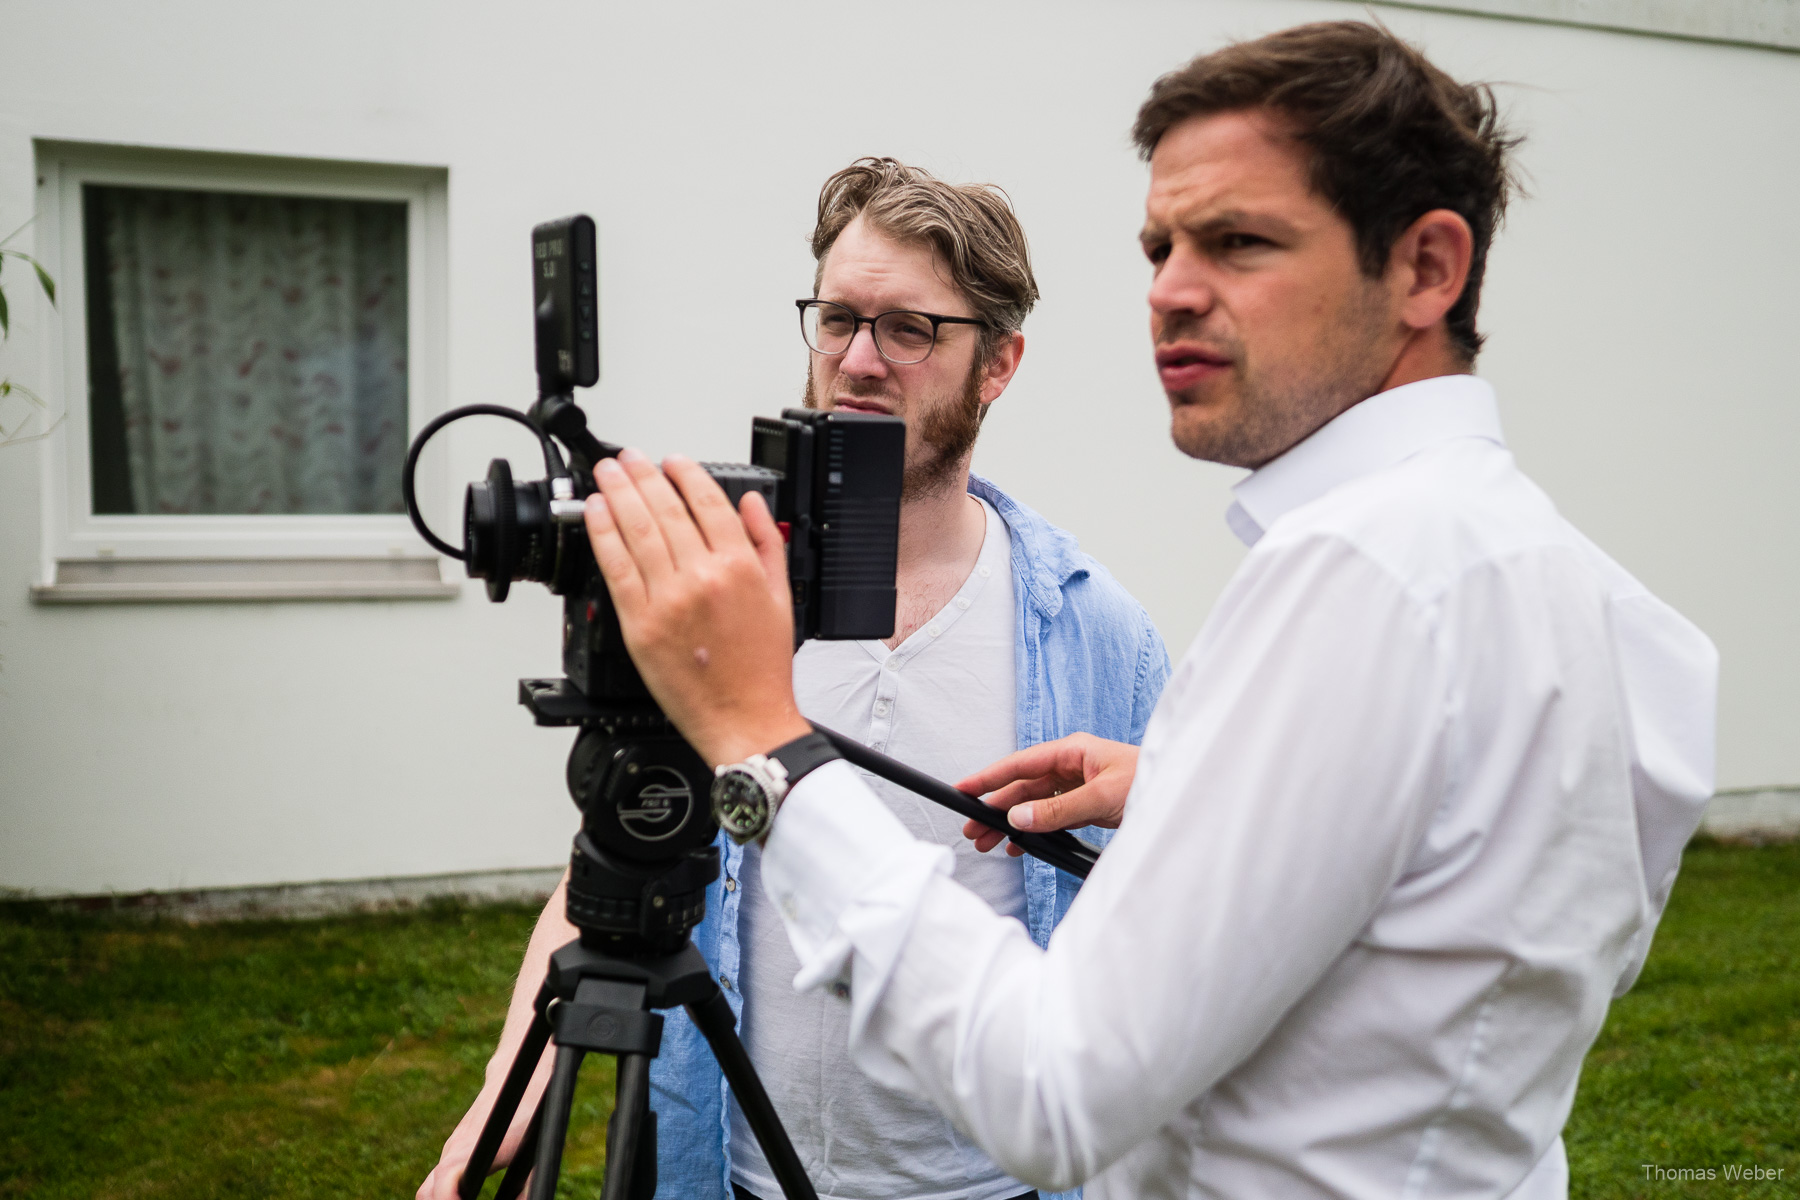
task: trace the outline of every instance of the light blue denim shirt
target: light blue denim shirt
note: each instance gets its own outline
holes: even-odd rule
[[[971,476],[969,492],[991,503],[1009,527],[1016,610],[1016,727],[1020,748],[1080,732],[1138,744],[1170,670],[1163,641],[1143,609],[1101,565],[1079,550],[1076,539],[978,476]],[[730,1121],[725,1080],[705,1042],[683,1009],[666,1011],[661,1053],[652,1063],[652,1105],[658,1115],[658,1196],[695,1200],[730,1200]],[[718,977],[733,1012],[741,1017],[738,875],[744,850],[720,835],[722,877],[708,888],[706,917],[692,938]],[[1079,880],[1029,856],[1023,860],[1027,929],[1041,948],[1079,890]],[[1088,830],[1082,835],[1103,846],[1110,831]]]

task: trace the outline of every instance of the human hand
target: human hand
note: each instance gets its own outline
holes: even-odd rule
[[[458,1200],[458,1191],[467,1165],[494,1102],[494,1095],[485,1087],[445,1143],[438,1162],[417,1190],[415,1200]],[[508,1166],[523,1140],[525,1122],[515,1121],[516,1127],[509,1130],[498,1151],[489,1171],[500,1171]]]
[[[1011,754],[957,784],[960,790],[982,796],[986,803],[1006,812],[1009,825],[1022,831],[1043,832],[1089,825],[1117,829],[1134,775],[1139,751],[1137,747],[1084,734],[1076,734]],[[983,853],[1006,839],[1006,834],[970,820],[962,831]],[[1007,852],[1016,857],[1024,852],[1008,840]]]
[[[600,491],[587,499],[586,523],[596,560],[612,595],[627,649],[650,691],[672,722],[710,765],[738,761],[754,753],[764,753],[811,731],[792,692],[793,623],[784,540],[760,494],[746,494],[740,510],[733,510],[717,483],[693,460],[670,454],[660,471],[639,452],[627,450],[598,464],[595,474]]]

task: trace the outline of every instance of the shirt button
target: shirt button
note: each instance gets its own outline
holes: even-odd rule
[[[726,892],[735,892],[737,884],[735,878],[727,877],[724,884]]]
[[[885,664],[886,668],[890,670],[898,670],[901,664],[898,655],[889,657]]]
[[[984,565],[977,567],[977,572],[980,577],[985,578],[989,577],[991,573],[990,568]]]
[[[887,701],[877,701],[873,707],[875,715],[884,717],[888,714],[890,706]]]
[[[933,624],[928,627],[928,634],[932,637],[938,637],[942,631],[941,627],[935,624]]]
[[[731,986],[730,978],[724,974],[719,975],[719,982],[722,988],[729,990]]]
[[[971,603],[970,599],[966,597],[959,597],[956,601],[956,606],[961,610],[966,610],[970,607]]]

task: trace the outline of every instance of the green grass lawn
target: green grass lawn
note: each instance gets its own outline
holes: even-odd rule
[[[435,907],[418,912],[312,921],[189,926],[54,912],[40,905],[0,904],[0,1198],[410,1197],[480,1080],[534,913],[517,907]],[[1616,1006],[1588,1062],[1567,1138],[1576,1197],[1782,1197],[1800,1194],[1800,845],[1747,849],[1703,845],[1692,848],[1643,980]],[[603,1128],[611,1097],[611,1060],[596,1056],[584,1071],[562,1196],[598,1196]],[[1750,1164],[1786,1171],[1783,1182],[1645,1182],[1644,1163],[1673,1168]]]
[[[1800,843],[1752,849],[1699,844],[1690,848],[1644,972],[1631,992],[1614,1004],[1603,1032],[1588,1056],[1565,1139],[1571,1163],[1572,1195],[1579,1197],[1790,1197],[1800,1195]],[[1682,1182],[1645,1180],[1644,1165],[1714,1170],[1717,1179]],[[1729,1181],[1724,1167],[1754,1165],[1785,1172],[1780,1181]]]

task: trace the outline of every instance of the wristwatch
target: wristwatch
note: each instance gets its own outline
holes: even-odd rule
[[[764,755],[752,755],[742,762],[717,766],[710,793],[713,818],[737,845],[764,838],[780,803],[791,788],[814,769],[841,756],[824,735],[816,732],[798,738]]]

